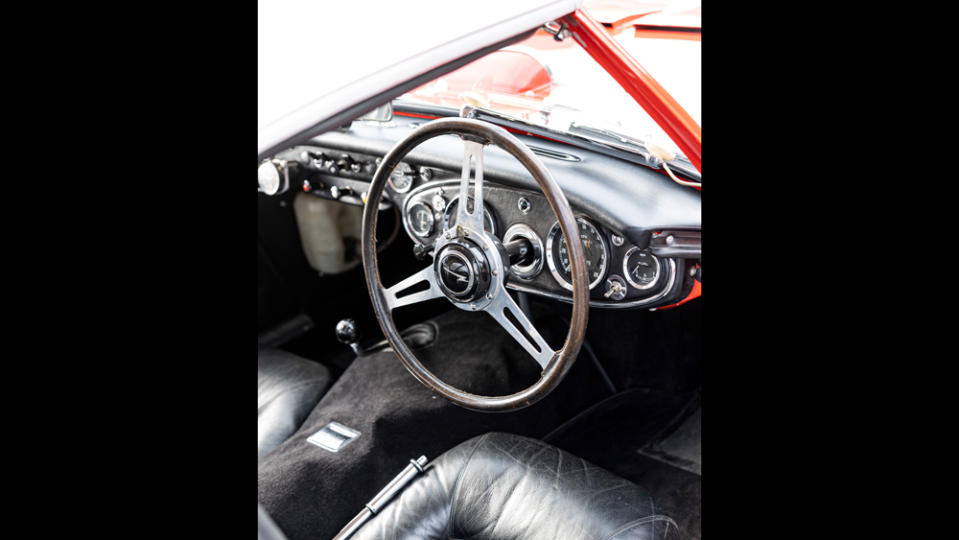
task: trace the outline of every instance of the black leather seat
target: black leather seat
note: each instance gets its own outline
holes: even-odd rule
[[[330,374],[325,367],[317,363],[278,349],[260,349],[258,355],[258,459],[268,454],[297,430],[330,386]]]
[[[657,512],[654,502],[644,489],[566,452],[539,441],[505,433],[488,433],[460,444],[439,457],[397,497],[359,529],[351,538],[358,540],[427,538],[432,539],[520,540],[545,539],[593,539],[602,540],[679,538],[676,522]]]

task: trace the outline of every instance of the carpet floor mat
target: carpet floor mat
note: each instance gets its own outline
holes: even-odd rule
[[[474,436],[493,430],[541,438],[609,394],[598,372],[589,362],[581,357],[561,384],[548,396],[531,407],[515,412],[496,414],[474,412],[456,406],[430,392],[408,373],[390,349],[355,359],[294,435],[258,463],[258,499],[290,540],[332,538],[411,459],[423,455],[432,460],[451,447]],[[539,377],[539,366],[489,315],[453,311],[434,319],[440,329],[434,345],[415,351],[421,362],[444,381],[473,393],[488,395],[508,395],[531,384]],[[361,432],[359,437],[337,453],[331,453],[305,441],[308,437],[333,420]]]

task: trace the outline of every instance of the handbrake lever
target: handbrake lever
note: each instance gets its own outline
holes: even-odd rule
[[[359,512],[332,540],[345,540],[353,534],[370,518],[384,508],[393,497],[400,492],[420,473],[424,471],[424,467],[428,461],[425,456],[421,456],[415,460],[411,459],[408,465],[365,505],[364,509]]]

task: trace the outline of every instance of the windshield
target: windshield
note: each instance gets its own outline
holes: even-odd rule
[[[399,101],[433,104],[457,108],[464,105],[486,108],[555,130],[569,131],[571,123],[614,131],[642,141],[651,141],[680,155],[679,148],[620,85],[570,37],[558,43],[552,35],[541,29],[526,40],[493,52],[459,69],[421,86],[401,96]],[[701,126],[701,34],[699,1],[643,2],[624,0],[587,0],[583,6],[612,32],[614,37],[673,97]]]

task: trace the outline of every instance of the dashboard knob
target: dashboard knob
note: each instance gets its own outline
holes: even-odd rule
[[[316,152],[307,150],[300,153],[300,162],[309,167],[322,170],[324,161],[326,160],[326,156],[321,152]]]
[[[284,192],[288,189],[289,181],[289,172],[286,161],[276,159],[264,161],[258,168],[258,191],[262,192],[270,196],[279,194]]]

